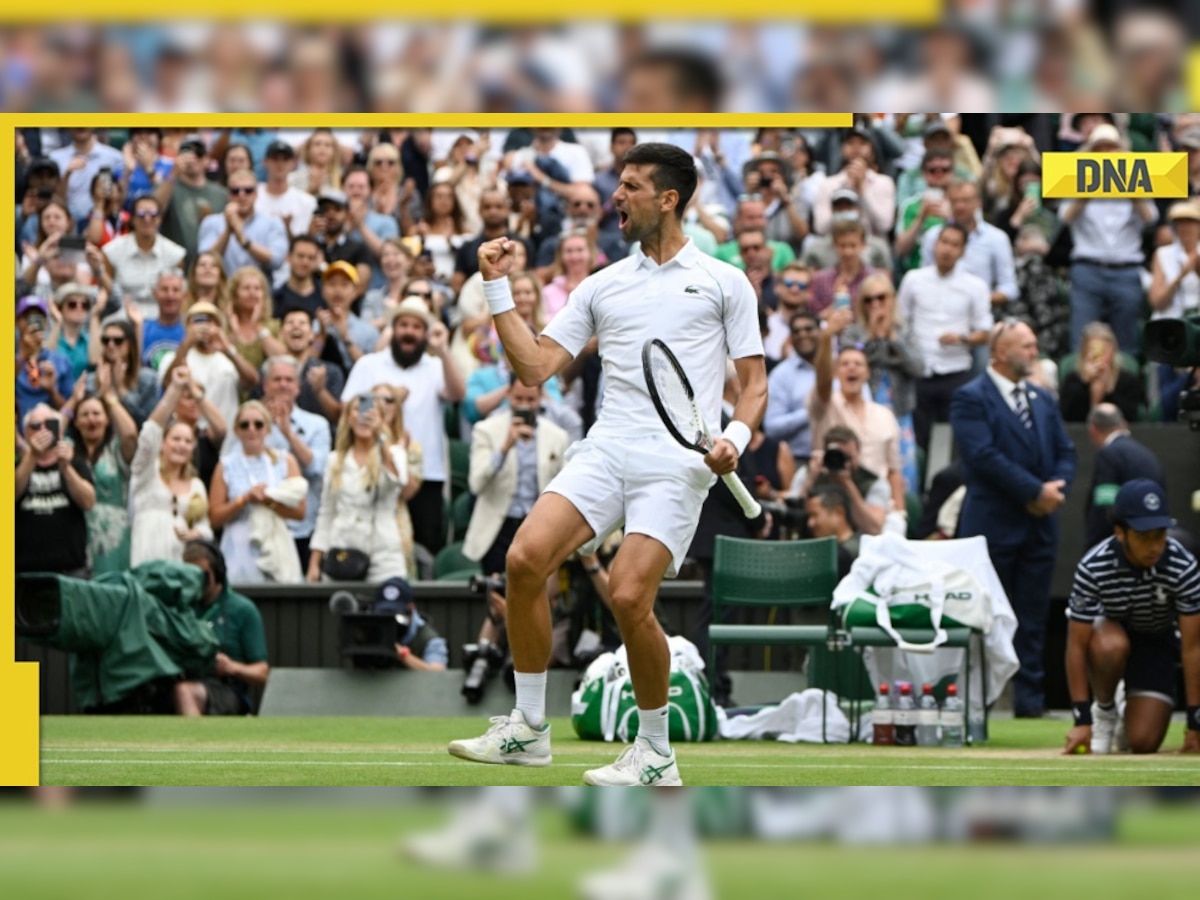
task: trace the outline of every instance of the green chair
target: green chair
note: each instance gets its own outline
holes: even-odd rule
[[[468,484],[470,451],[469,443],[454,439],[449,439],[449,446],[451,497],[456,497],[469,490]]]
[[[477,573],[481,571],[478,561],[472,560],[465,557],[462,552],[463,543],[459,541],[447,545],[440,550],[435,557],[433,575],[435,580],[442,580],[442,576],[454,573],[472,571]]]
[[[838,674],[842,667],[835,665],[815,665],[817,652],[826,652],[832,633],[829,609],[834,589],[838,581],[837,544],[835,537],[798,541],[760,541],[718,536],[716,540],[712,580],[713,624],[709,626],[709,671],[715,671],[715,645],[796,645],[810,648],[810,686],[828,690],[837,688],[824,681],[824,676]],[[768,607],[811,610],[823,624],[785,625],[746,625],[721,623],[722,612],[731,607]],[[814,683],[818,675],[822,676],[822,684]],[[826,725],[823,706],[823,738]]]
[[[475,501],[475,496],[468,492],[464,492],[455,497],[451,505],[451,515],[450,520],[453,526],[453,540],[463,540],[469,524]]]
[[[921,497],[917,494],[909,492],[906,494],[905,501],[907,517],[907,530],[906,537],[911,540],[916,539],[916,535],[919,524],[923,514],[923,503]]]
[[[474,569],[467,569],[450,571],[437,576],[434,580],[440,582],[464,582],[469,581],[472,577],[480,575],[478,567]]]

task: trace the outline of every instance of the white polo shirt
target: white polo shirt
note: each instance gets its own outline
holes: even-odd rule
[[[185,248],[158,234],[149,252],[141,251],[132,233],[113,239],[103,247],[102,252],[114,269],[114,281],[119,288],[122,297],[132,298],[137,301],[145,318],[149,319],[158,317],[158,306],[152,295],[159,273],[164,270],[181,269],[186,255]]]
[[[758,324],[756,295],[743,271],[701,253],[689,238],[679,253],[661,266],[639,251],[587,278],[572,293],[567,304],[543,333],[576,357],[593,335],[598,336],[605,388],[604,405],[588,437],[625,439],[665,434],[664,426],[652,403],[644,379],[641,357],[644,341],[655,337],[665,342],[680,361],[695,392],[696,402],[711,430],[718,431],[726,360],[764,355]]]
[[[409,389],[409,394],[403,406],[404,423],[407,430],[423,449],[423,478],[428,481],[445,481],[447,476],[447,445],[441,404],[445,390],[443,363],[437,357],[426,355],[415,365],[407,369],[397,366],[389,347],[384,350],[362,356],[354,365],[349,374],[340,399],[345,403],[355,396],[370,392],[377,384],[402,385]]]
[[[962,335],[991,328],[993,324],[990,290],[983,280],[971,274],[960,264],[946,277],[941,276],[935,264],[909,271],[901,281],[897,295],[899,315],[911,328],[919,346],[924,362],[924,377],[969,371],[972,366],[972,349],[964,344],[942,345],[939,341],[940,336],[947,333]]]
[[[290,186],[282,195],[269,194],[265,183],[260,185],[255,201],[255,213],[267,216],[272,216],[284,221],[291,236],[307,233],[313,215],[317,206],[317,199],[306,192]]]

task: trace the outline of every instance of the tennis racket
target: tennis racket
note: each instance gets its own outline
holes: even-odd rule
[[[658,339],[650,339],[643,344],[642,359],[644,376],[651,399],[668,432],[681,446],[706,456],[712,449],[714,442],[696,404],[693,389],[680,363],[665,343]],[[761,507],[735,472],[721,476],[748,519],[757,518],[761,512]]]

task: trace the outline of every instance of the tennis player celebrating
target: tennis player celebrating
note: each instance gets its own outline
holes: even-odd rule
[[[518,531],[507,555],[509,639],[516,671],[516,707],[509,717],[495,717],[483,737],[450,743],[450,754],[476,762],[539,766],[551,763],[550,729],[545,720],[546,671],[551,651],[551,620],[546,580],[582,544],[589,551],[624,522],[625,537],[609,571],[612,609],[625,644],[639,713],[638,737],[613,764],[584,773],[587,785],[682,785],[668,737],[669,652],[666,638],[652,611],[661,579],[676,575],[696,529],[701,506],[716,477],[733,471],[766,407],[766,378],[755,293],[742,271],[704,255],[682,232],[681,219],[698,183],[693,160],[689,153],[669,144],[646,143],[629,150],[613,200],[624,239],[640,243],[640,250],[584,280],[546,331],[536,338],[515,312],[507,280],[513,257],[514,243],[504,238],[484,243],[478,252],[484,287],[502,345],[514,372],[528,385],[545,383],[597,336],[606,385],[602,412],[587,437],[568,450],[565,468],[549,484]],[[718,423],[727,356],[733,359],[743,389],[731,423],[705,457],[683,448],[670,437],[648,394],[641,359],[643,344],[652,337],[663,340],[681,361],[705,421]]]

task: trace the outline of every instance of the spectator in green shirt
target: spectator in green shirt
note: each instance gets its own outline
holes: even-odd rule
[[[947,190],[955,177],[953,155],[950,151],[941,149],[926,150],[921,168],[925,189],[907,200],[900,209],[900,230],[895,239],[895,252],[899,260],[902,273],[920,266],[920,246],[922,236],[932,227],[945,223],[950,217],[950,210],[947,198]]]
[[[219,642],[219,649],[215,659],[214,674],[194,681],[181,681],[176,685],[175,694],[177,713],[187,716],[216,715],[246,715],[255,712],[251,689],[265,687],[269,676],[263,620],[253,601],[233,591],[228,584],[224,557],[218,547],[210,541],[193,540],[184,547],[183,561],[196,566],[205,573],[202,619],[210,624]]]

